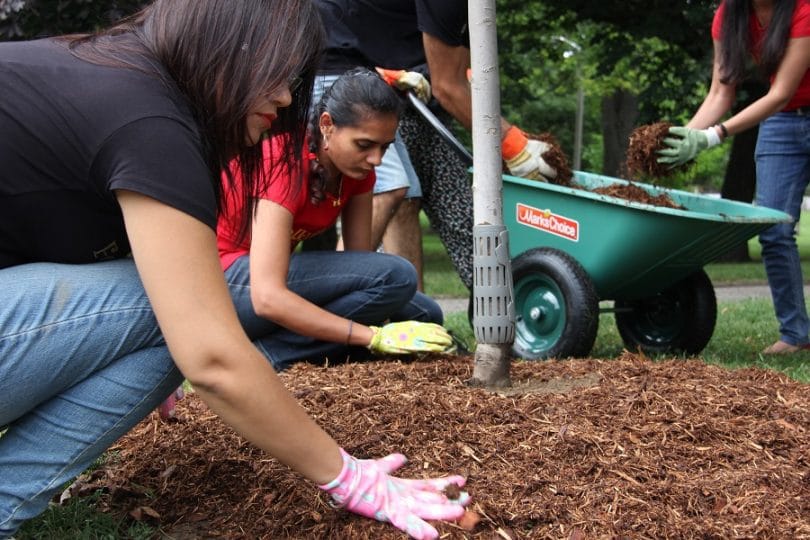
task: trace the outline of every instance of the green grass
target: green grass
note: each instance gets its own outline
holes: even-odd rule
[[[15,536],[19,540],[148,540],[156,537],[157,530],[143,523],[101,512],[96,509],[96,504],[100,496],[100,491],[91,495],[77,499],[70,499],[65,505],[49,507],[45,512],[36,518],[25,523]]]

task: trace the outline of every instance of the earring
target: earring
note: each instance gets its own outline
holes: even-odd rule
[[[322,146],[324,151],[328,150],[329,146],[328,141],[328,139],[324,133],[323,138],[323,144]]]

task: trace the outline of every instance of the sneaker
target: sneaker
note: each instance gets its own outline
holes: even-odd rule
[[[762,354],[767,355],[792,354],[804,350],[810,350],[810,343],[806,343],[801,345],[792,345],[781,340],[779,340],[762,351]]]

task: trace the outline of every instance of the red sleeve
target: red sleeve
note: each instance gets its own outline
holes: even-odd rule
[[[267,189],[262,195],[262,199],[269,200],[278,204],[287,209],[294,215],[307,203],[308,196],[309,159],[303,159],[303,181],[299,186],[292,182],[286,167],[279,164],[274,165],[269,162],[269,155],[283,155],[282,146],[287,143],[285,136],[276,136],[264,142],[265,148],[265,165],[270,173]],[[273,152],[267,152],[272,148]]]
[[[798,3],[794,13],[791,25],[791,38],[800,38],[810,36],[810,3],[802,1]]]
[[[722,21],[725,3],[726,2],[721,2],[721,3],[715,12],[712,24],[711,32],[713,40],[719,40],[721,35]]]
[[[225,270],[237,259],[249,252],[251,238],[249,233],[243,238],[238,238],[246,204],[243,197],[241,171],[233,164],[231,168],[234,176],[234,187],[228,186],[226,174],[222,174],[222,196],[224,201],[223,210],[218,217],[217,226],[217,238],[221,267]],[[270,155],[280,155],[279,147],[286,142],[281,136],[262,142],[265,159],[264,165],[269,173],[267,191],[263,194],[263,198],[278,203],[295,215],[308,201],[308,185],[305,180],[300,186],[292,185],[285,167],[272,167],[270,159]],[[308,178],[309,164],[305,159],[304,168],[304,178]],[[268,152],[272,147],[275,153]]]

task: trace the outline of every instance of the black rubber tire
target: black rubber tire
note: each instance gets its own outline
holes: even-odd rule
[[[585,270],[574,258],[563,251],[551,248],[534,248],[523,253],[512,261],[516,323],[513,353],[520,358],[534,360],[553,358],[587,357],[593,347],[597,334],[599,318],[599,299],[592,281]]]
[[[633,352],[639,349],[648,354],[674,354],[697,355],[705,348],[711,338],[716,324],[717,306],[714,288],[707,274],[701,269],[653,296],[638,300],[627,301],[618,299],[614,302],[616,323],[620,335],[627,349]]]

